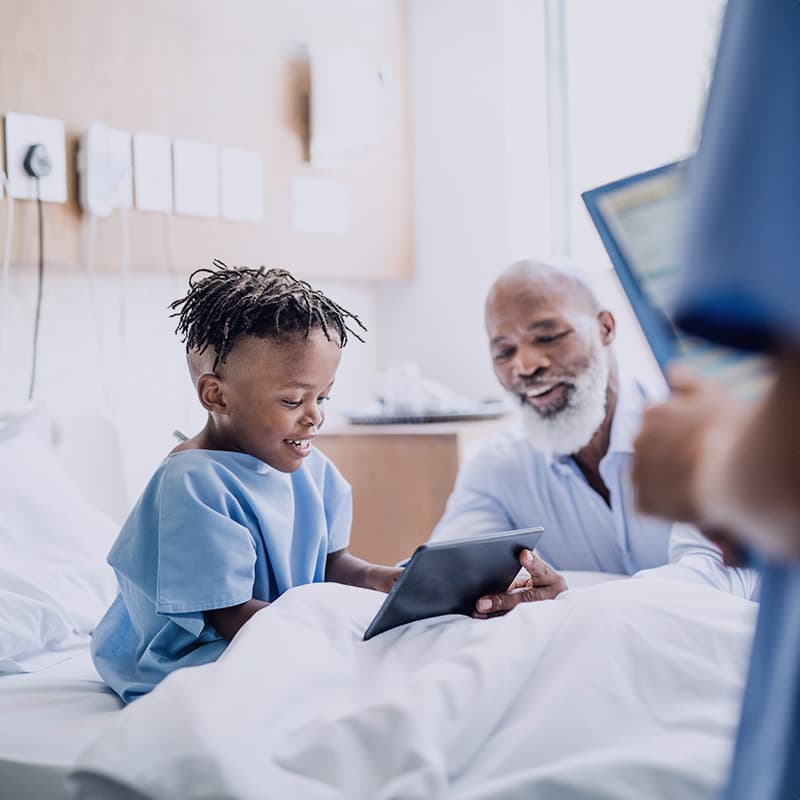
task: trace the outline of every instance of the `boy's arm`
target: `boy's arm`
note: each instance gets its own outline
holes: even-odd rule
[[[251,599],[243,603],[233,606],[203,612],[207,622],[212,625],[223,638],[230,642],[242,626],[259,610],[270,603],[255,599]]]
[[[388,593],[402,572],[402,568],[376,565],[352,555],[345,548],[329,554],[326,563],[325,580],[355,586],[372,589]]]

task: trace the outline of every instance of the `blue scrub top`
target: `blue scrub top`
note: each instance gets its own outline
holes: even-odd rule
[[[189,450],[173,453],[160,465],[123,527],[107,559],[119,578],[120,594],[98,626],[92,638],[92,655],[98,672],[126,703],[149,690],[176,668],[214,662],[228,644],[205,619],[203,611],[233,606],[254,598],[270,602],[292,587],[324,580],[327,555],[348,546],[352,510],[350,487],[333,464],[315,448],[296,472],[286,474],[247,454],[227,451]]]
[[[729,0],[699,150],[690,174],[692,206],[686,274],[675,317],[689,331],[725,345],[755,350],[775,350],[782,341],[800,345],[800,4],[795,0]],[[798,800],[800,796],[800,564],[765,565],[759,616],[737,742],[725,800]]]
[[[756,350],[772,350],[781,340],[790,339],[800,345],[800,3],[795,0],[729,0],[697,157],[689,163],[690,203],[687,262],[675,318],[684,329],[727,346]]]

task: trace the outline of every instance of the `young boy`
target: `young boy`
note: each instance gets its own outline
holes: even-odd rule
[[[324,420],[324,410],[347,337],[349,319],[365,329],[358,318],[284,270],[229,268],[215,260],[215,270],[197,270],[190,278],[188,295],[170,305],[179,319],[177,330],[186,341],[188,365],[200,402],[209,414],[204,429],[172,451],[154,474],[127,520],[107,559],[118,576],[120,593],[92,637],[92,655],[99,674],[126,703],[147,692],[175,668],[214,662],[247,619],[294,586],[327,580],[389,592],[401,569],[370,564],[348,553],[351,506],[351,489],[332,463],[311,445]]]

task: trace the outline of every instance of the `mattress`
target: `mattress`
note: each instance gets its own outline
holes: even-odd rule
[[[64,780],[79,754],[114,720],[123,703],[100,679],[92,664],[88,646],[65,661],[36,673],[0,676],[0,800],[63,800],[68,797]]]

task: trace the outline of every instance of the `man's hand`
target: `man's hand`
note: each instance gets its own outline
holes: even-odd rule
[[[700,532],[710,541],[720,549],[723,559],[724,564],[729,567],[746,567],[746,557],[744,548],[741,545],[729,532],[719,528],[710,528],[705,526],[700,528]]]
[[[698,473],[703,461],[719,456],[705,447],[707,438],[718,429],[727,432],[736,427],[734,420],[742,413],[729,395],[707,383],[700,382],[685,370],[675,369],[670,373],[671,395],[664,403],[652,407],[645,412],[641,429],[634,443],[634,461],[632,477],[636,491],[637,505],[642,512],[673,520],[691,522],[701,525],[706,521],[698,497]]]
[[[520,563],[529,575],[518,576],[512,583],[508,590],[503,594],[486,596],[479,599],[476,604],[476,612],[473,616],[483,619],[493,615],[504,614],[520,603],[552,599],[568,588],[565,579],[530,550],[524,549],[520,554]]]

